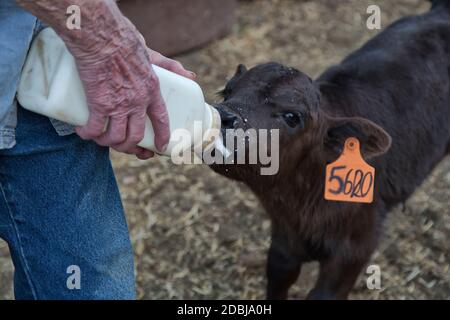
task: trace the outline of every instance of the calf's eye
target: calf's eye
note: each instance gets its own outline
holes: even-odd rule
[[[304,125],[303,119],[299,114],[292,112],[282,113],[282,117],[285,122],[289,127],[294,128],[299,127],[303,127]]]

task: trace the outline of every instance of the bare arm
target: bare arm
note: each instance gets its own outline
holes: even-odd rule
[[[16,0],[16,2],[55,30],[62,38],[71,50],[77,49],[85,53],[90,53],[95,54],[105,47],[109,50],[113,50],[121,45],[119,42],[127,36],[132,36],[134,32],[124,20],[117,6],[113,0],[60,0],[56,1],[52,0]],[[72,5],[76,5],[80,7],[82,20],[82,28],[71,30],[66,26],[67,16],[66,14],[67,8]],[[128,40],[133,40],[133,36]]]
[[[149,116],[154,127],[156,147],[161,151],[167,143],[170,135],[168,115],[160,93],[158,80],[150,64],[155,64],[192,79],[196,75],[185,70],[181,64],[147,48],[143,38],[129,20],[123,16],[113,0],[16,0],[18,4],[33,14],[55,30],[64,41],[76,60],[81,79],[84,85],[90,110],[90,116],[87,126],[77,128],[77,132],[83,139],[92,139],[101,145],[110,146],[121,152],[133,153],[142,158],[149,158],[152,154],[136,145],[143,139],[145,124],[145,115]],[[66,28],[67,9],[71,5],[78,5],[81,10],[81,30]],[[106,132],[102,131],[109,117],[109,124]]]

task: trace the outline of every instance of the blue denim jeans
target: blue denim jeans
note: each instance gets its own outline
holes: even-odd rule
[[[94,143],[81,140],[77,135],[59,136],[48,118],[34,114],[18,107],[18,124],[16,132],[16,146],[11,149],[0,150],[0,237],[8,243],[15,268],[14,281],[15,298],[20,299],[135,299],[134,271],[132,250],[126,221],[114,175],[110,162],[108,149],[100,147]]]

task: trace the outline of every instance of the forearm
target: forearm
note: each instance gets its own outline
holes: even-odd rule
[[[130,39],[129,34],[133,29],[130,23],[123,17],[114,0],[15,0],[18,4],[40,19],[47,25],[53,28],[60,36],[75,56],[84,54],[89,55],[94,55],[100,50],[104,53],[110,51],[111,53],[122,44],[120,42],[126,39]],[[67,8],[72,5],[78,5],[81,11],[81,29],[69,29],[66,24],[68,19]]]

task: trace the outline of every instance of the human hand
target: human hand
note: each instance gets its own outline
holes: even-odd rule
[[[139,158],[146,159],[152,156],[152,152],[136,145],[144,138],[146,115],[150,118],[155,134],[155,145],[158,151],[163,151],[168,143],[170,136],[168,115],[165,104],[161,96],[158,78],[152,68],[152,64],[156,65],[191,79],[195,79],[195,74],[184,69],[180,63],[166,57],[155,51],[148,49],[143,38],[133,25],[122,15],[120,25],[112,32],[104,33],[111,38],[107,40],[108,45],[97,48],[84,48],[80,45],[69,47],[76,59],[78,70],[86,92],[90,114],[88,122],[85,126],[76,128],[77,134],[84,139],[93,140],[103,146],[109,146],[120,152],[134,154]]]

